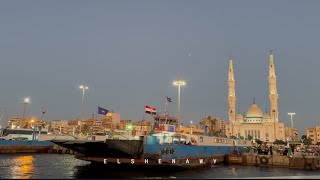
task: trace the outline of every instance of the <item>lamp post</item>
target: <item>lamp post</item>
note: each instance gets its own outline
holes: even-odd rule
[[[292,130],[291,128],[292,134],[292,140],[294,138],[294,134],[293,125],[293,121],[292,116],[295,115],[295,112],[290,112],[287,114],[291,116],[291,122]]]
[[[34,121],[34,119],[30,119],[32,120],[29,122],[31,122],[31,126],[33,130],[32,137],[32,141],[36,140],[35,139],[35,126],[33,125]]]
[[[28,104],[30,103],[30,99],[31,98],[28,97],[24,98],[24,103],[23,101],[24,107],[23,114],[21,122],[20,121],[19,126],[21,126],[23,121],[25,120],[25,117],[27,105]]]
[[[178,86],[178,127],[177,125],[178,129],[179,134],[180,132],[180,117],[181,119],[180,114],[180,92],[181,86],[187,85],[186,84],[186,82],[181,80],[176,80],[178,81],[174,81],[173,84],[177,86]]]
[[[80,121],[80,134],[81,132],[81,122],[83,119],[83,108],[84,98],[85,90],[88,90],[88,86],[82,84],[78,87],[81,89],[82,89],[82,97],[81,106]]]

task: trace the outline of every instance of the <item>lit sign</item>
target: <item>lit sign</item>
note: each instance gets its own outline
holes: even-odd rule
[[[174,126],[169,126],[169,131],[174,131],[175,127],[174,129]]]

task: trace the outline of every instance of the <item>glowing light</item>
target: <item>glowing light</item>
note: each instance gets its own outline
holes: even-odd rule
[[[30,102],[30,98],[28,97],[27,96],[24,100],[24,103],[29,103]]]
[[[180,86],[183,85],[181,86],[186,85],[186,82],[181,80],[176,80],[178,81],[174,81],[173,84],[174,85]]]
[[[84,85],[80,85],[79,88],[82,89],[86,89],[87,91],[88,87],[89,86]]]
[[[130,125],[127,125],[127,129],[130,130],[134,129],[133,128],[132,124],[128,124]]]

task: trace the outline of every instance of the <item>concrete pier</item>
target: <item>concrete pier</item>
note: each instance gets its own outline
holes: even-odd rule
[[[44,141],[34,141],[10,140],[3,140],[1,141],[0,142],[0,154],[9,154],[28,153],[46,153],[53,147],[53,143]]]
[[[227,155],[226,154],[225,163],[230,164],[238,164],[250,166],[268,166],[281,167],[295,169],[316,170],[320,170],[320,157],[318,156],[290,156],[272,155],[268,155],[248,154],[244,154],[240,155]]]

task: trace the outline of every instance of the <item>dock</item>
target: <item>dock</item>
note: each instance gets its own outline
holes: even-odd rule
[[[315,170],[320,170],[320,156],[304,155],[298,156],[292,155],[294,156],[274,155],[267,155],[253,154],[245,153],[241,155],[239,155],[229,154],[225,156],[225,163],[228,164],[235,164],[249,166],[259,166],[280,167],[294,169]]]

